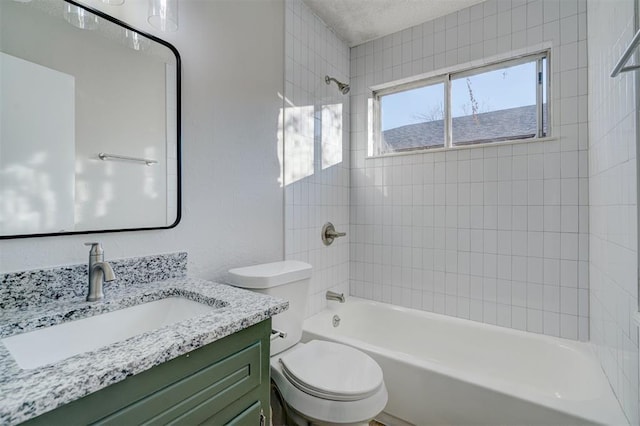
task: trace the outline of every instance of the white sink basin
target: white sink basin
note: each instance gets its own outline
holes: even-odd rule
[[[171,297],[118,310],[1,339],[21,369],[33,369],[106,346],[155,329],[214,311],[218,308],[179,297]]]

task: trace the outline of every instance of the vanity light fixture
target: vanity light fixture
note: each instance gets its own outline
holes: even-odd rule
[[[178,0],[149,0],[148,17],[148,23],[158,30],[165,32],[177,31],[178,27]]]
[[[93,30],[97,28],[99,23],[98,17],[92,13],[79,6],[65,2],[63,12],[64,19],[70,24],[80,29],[89,30]]]

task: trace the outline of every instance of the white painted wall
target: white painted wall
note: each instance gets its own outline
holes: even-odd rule
[[[185,250],[189,253],[189,273],[195,276],[213,279],[221,278],[229,268],[259,262],[283,259],[283,191],[278,181],[280,174],[277,146],[279,128],[278,119],[282,107],[284,47],[284,5],[282,1],[189,0],[180,2],[180,27],[177,33],[155,34],[175,45],[182,57],[182,132],[183,196],[182,221],[176,228],[168,230],[8,240],[0,240],[0,271],[4,272],[86,262],[88,253],[83,241],[99,240],[103,242],[107,259]],[[92,4],[146,31],[153,32],[146,22],[146,1],[128,1],[122,6],[107,6],[96,0]]]
[[[349,294],[349,151],[349,97],[342,95],[334,84],[327,86],[324,80],[326,74],[348,83],[349,69],[349,49],[301,0],[287,0],[285,18],[286,40],[284,148],[285,158],[284,164],[285,198],[285,244],[286,258],[309,262],[313,267],[307,314],[311,315],[323,309],[327,302],[325,296],[327,290]],[[336,239],[331,246],[324,246],[320,237],[322,226],[328,221],[332,222],[338,231],[348,232],[346,237]]]
[[[590,0],[588,4],[589,86],[589,144],[590,253],[589,267],[591,288],[590,295],[590,320],[591,340],[595,347],[603,368],[631,424],[639,424],[638,331],[631,318],[638,308],[637,261],[636,137],[638,88],[634,81],[634,73],[624,73],[613,79],[609,74],[634,35],[634,0]]]
[[[586,0],[501,1],[490,0],[351,49],[352,116],[351,235],[351,293],[357,296],[518,329],[581,340],[588,340],[588,241]],[[476,66],[496,56],[534,51],[551,44],[551,103],[553,140],[373,159],[367,159],[367,105],[372,86],[473,62]]]

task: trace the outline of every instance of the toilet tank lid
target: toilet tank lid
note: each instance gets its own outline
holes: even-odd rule
[[[311,277],[312,267],[309,263],[293,260],[286,260],[277,262],[256,265],[245,267],[237,268],[229,270],[229,276],[230,284],[238,287],[252,289],[265,289],[309,278]]]

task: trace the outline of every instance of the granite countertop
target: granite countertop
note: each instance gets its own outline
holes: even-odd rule
[[[180,296],[216,307],[212,312],[135,336],[126,340],[45,366],[29,370],[20,369],[4,345],[0,343],[0,424],[15,424],[32,418],[179,356],[251,326],[287,309],[289,302],[226,285],[193,278],[172,278],[166,280],[114,288],[105,287],[105,300],[98,302],[85,302],[83,297],[56,300],[29,307],[4,307],[0,313],[0,338],[127,307],[171,296]]]

